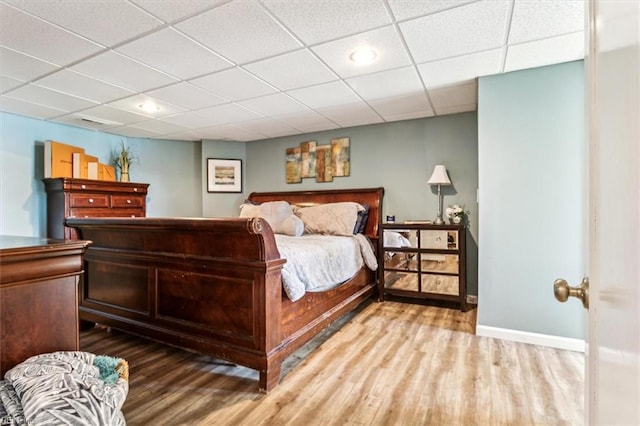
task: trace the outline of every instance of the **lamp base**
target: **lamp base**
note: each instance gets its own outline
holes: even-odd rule
[[[434,224],[439,225],[445,224],[444,223],[444,222],[442,218],[438,217],[437,217],[434,222]]]

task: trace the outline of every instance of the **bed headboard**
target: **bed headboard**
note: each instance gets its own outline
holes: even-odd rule
[[[366,226],[365,233],[369,238],[377,239],[378,233],[378,228],[382,221],[382,205],[384,193],[384,188],[379,187],[375,188],[344,189],[334,190],[302,191],[274,192],[254,192],[249,195],[248,199],[253,202],[259,203],[284,200],[291,204],[306,205],[321,204],[335,202],[351,201],[369,205],[369,215]]]

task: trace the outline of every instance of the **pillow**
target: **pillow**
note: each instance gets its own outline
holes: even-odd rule
[[[349,236],[353,234],[358,216],[358,212],[364,210],[363,206],[354,202],[340,202],[336,203],[321,204],[307,207],[300,207],[296,209],[295,214],[301,219],[304,224],[304,232],[308,234],[324,234]]]
[[[292,214],[283,221],[282,226],[283,234],[291,236],[301,236],[304,231],[304,223],[300,218],[293,214]]]
[[[359,234],[359,233],[363,234],[365,233],[370,207],[366,204],[361,205],[365,210],[358,211],[358,215],[354,229],[352,234]]]
[[[294,236],[298,236],[302,235],[303,229],[303,224],[293,213],[291,206],[285,201],[274,201],[257,205],[246,203],[241,205],[240,217],[260,217],[264,219],[268,222],[274,233]]]

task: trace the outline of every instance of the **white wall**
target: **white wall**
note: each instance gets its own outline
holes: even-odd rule
[[[586,153],[583,61],[479,78],[478,140],[480,200],[479,209],[479,283],[478,328],[489,327],[581,339],[585,334],[585,316],[581,304],[575,299],[563,305],[554,299],[552,286],[556,278],[563,277],[574,285],[579,284],[585,271],[585,157]]]

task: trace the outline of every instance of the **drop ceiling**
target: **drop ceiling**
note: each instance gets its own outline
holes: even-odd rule
[[[584,56],[584,1],[533,0],[237,0],[229,1],[195,0],[57,0],[0,0],[0,111],[131,137],[179,140],[204,139],[250,141],[360,125],[442,115],[477,110],[477,77],[580,59]],[[374,49],[377,57],[370,65],[355,65],[349,57],[359,46]],[[139,107],[149,100],[158,105],[150,112]]]

